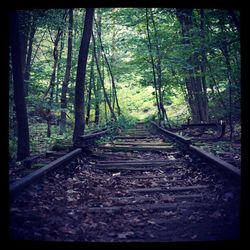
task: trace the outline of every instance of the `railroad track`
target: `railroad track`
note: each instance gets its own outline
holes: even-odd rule
[[[240,173],[234,167],[206,154],[190,144],[190,141],[160,128],[156,124],[148,125],[139,122],[134,128],[123,131],[111,141],[100,144],[93,149],[93,154],[89,157],[79,156],[64,168],[50,173],[38,183],[33,184],[14,199],[11,206],[12,218],[11,229],[14,238],[81,241],[123,241],[128,242],[169,241],[226,240],[239,239],[240,179]],[[28,223],[19,223],[15,221],[27,220],[28,216]],[[200,157],[205,158],[208,162],[203,161]],[[38,201],[41,207],[37,207]],[[159,134],[159,130],[164,134]]]

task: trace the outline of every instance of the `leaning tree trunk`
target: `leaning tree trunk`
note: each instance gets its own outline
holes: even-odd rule
[[[155,68],[155,64],[152,51],[152,44],[150,34],[149,26],[149,22],[148,11],[146,7],[146,24],[148,40],[148,46],[149,52],[151,63],[153,75],[153,79],[155,91],[156,101],[157,106],[158,110],[159,121],[163,120],[162,111],[160,107],[158,93],[157,83],[156,76]]]
[[[97,33],[99,38],[101,50],[103,54],[104,59],[106,63],[109,73],[111,78],[112,88],[114,95],[114,102],[116,102],[117,109],[118,115],[119,117],[121,113],[121,110],[119,104],[117,95],[116,86],[114,78],[110,64],[107,58],[106,54],[104,50],[103,44],[101,36],[101,32],[99,31],[97,22],[95,22],[97,30]]]
[[[59,129],[59,134],[61,134],[61,135],[65,132],[66,126],[66,114],[67,102],[67,98],[68,84],[70,79],[70,75],[72,60],[72,42],[73,22],[73,9],[69,9],[69,17],[68,36],[68,45],[67,58],[66,69],[63,83],[61,93],[61,115]]]
[[[92,27],[94,14],[94,8],[87,8],[86,11],[84,26],[84,29],[81,42],[79,54],[78,59],[77,74],[76,78],[75,95],[75,124],[74,128],[73,141],[76,146],[78,144],[79,136],[83,135],[84,133],[85,126],[84,113],[84,109],[85,101],[84,103],[85,82],[86,66],[87,62],[88,52],[91,35],[92,31]]]
[[[98,61],[96,51],[95,38],[93,32],[92,33],[93,43],[94,49],[94,53],[96,64],[97,69],[100,80],[102,87],[104,95],[105,98],[109,108],[111,115],[111,119],[115,121],[117,121],[117,120],[116,116],[112,107],[109,99],[105,88],[103,79],[101,75],[101,72]]]
[[[18,134],[17,143],[17,160],[19,161],[29,156],[30,152],[29,139],[29,132],[27,112],[24,94],[24,83],[21,62],[21,52],[19,38],[20,34],[19,25],[19,16],[17,12],[13,11],[11,14],[11,54],[12,66],[13,76],[14,98],[15,106],[16,110],[17,128],[17,136]]]
[[[156,47],[157,63],[156,68],[157,78],[159,89],[159,102],[160,108],[162,112],[163,116],[163,121],[165,124],[165,117],[167,122],[169,128],[171,128],[171,127],[167,114],[165,107],[164,107],[162,89],[162,77],[161,60],[161,55],[159,47],[160,45],[159,40],[158,33],[154,19],[152,11],[152,8],[151,10],[151,17],[153,25],[155,37],[156,43]]]

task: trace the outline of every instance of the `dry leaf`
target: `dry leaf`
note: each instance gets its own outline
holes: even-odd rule
[[[193,240],[197,238],[197,234],[196,234],[192,236],[191,239]]]
[[[216,218],[221,217],[221,213],[219,211],[215,211],[214,213],[209,216],[212,218]]]
[[[131,236],[135,234],[131,231],[127,231],[129,232],[126,232],[118,234],[118,238],[121,239],[125,239],[129,236]]]

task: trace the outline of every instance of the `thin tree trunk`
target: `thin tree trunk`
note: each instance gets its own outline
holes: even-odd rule
[[[17,128],[18,139],[17,140],[17,160],[19,161],[24,159],[29,156],[30,152],[29,139],[29,132],[27,112],[24,94],[24,83],[21,62],[21,52],[20,43],[19,16],[17,12],[13,11],[11,14],[11,52],[12,66],[13,76],[14,98],[15,106],[16,110]]]
[[[47,117],[47,137],[50,137],[51,135],[51,128],[52,116],[51,111],[53,102],[54,92],[55,83],[57,66],[58,62],[58,46],[62,32],[63,31],[58,30],[57,33],[55,40],[53,41],[54,45],[53,55],[54,61],[54,63],[50,81],[49,92],[50,90],[50,96],[48,104],[48,107],[46,111]]]
[[[100,87],[98,79],[96,79],[96,85],[94,81],[93,83],[93,88],[95,99],[95,116],[94,121],[95,125],[98,125],[99,124],[100,108],[99,103],[100,105]]]
[[[201,73],[202,87],[203,99],[202,97],[203,103],[203,110],[204,116],[203,118],[205,122],[208,122],[207,117],[208,119],[208,103],[206,78],[206,67],[207,61],[205,43],[206,45],[205,36],[205,14],[204,9],[200,9],[201,22],[200,23],[201,35],[202,43],[201,47],[202,51],[202,60],[200,68],[201,68]]]
[[[148,11],[146,7],[146,24],[148,40],[148,46],[149,52],[151,63],[153,75],[153,79],[155,91],[156,101],[158,110],[159,120],[160,121],[162,120],[161,107],[160,109],[158,94],[157,82],[156,80],[155,65],[154,60],[152,52],[152,44],[150,36],[149,23]]]
[[[155,37],[156,43],[156,47],[157,63],[156,67],[157,77],[159,89],[159,99],[160,109],[162,110],[163,118],[163,122],[165,122],[165,117],[169,128],[171,128],[171,127],[167,114],[166,110],[164,106],[162,91],[162,77],[161,60],[161,55],[159,47],[160,46],[158,33],[154,19],[152,9],[150,10],[151,14],[151,17],[153,25]]]
[[[93,49],[92,57],[91,66],[90,75],[89,86],[88,99],[87,104],[86,119],[86,123],[88,126],[90,118],[91,102],[92,87],[94,84],[94,79],[95,81],[94,76],[94,51]]]
[[[68,36],[68,43],[67,60],[66,69],[63,83],[61,93],[61,115],[59,129],[59,134],[61,134],[61,135],[65,132],[66,126],[66,115],[67,101],[68,83],[69,85],[71,67],[72,63],[72,42],[73,22],[73,9],[69,9],[69,17]]]
[[[34,53],[33,52],[33,56],[31,60],[30,67],[32,67],[34,61],[37,56],[38,49],[40,49],[40,46],[43,41],[44,41],[44,37],[46,33],[46,29],[43,33],[42,37],[38,44]],[[39,59],[38,57],[37,59]]]
[[[59,90],[60,80],[61,64],[61,60],[62,54],[64,47],[64,34],[63,32],[60,44],[60,46],[58,60],[57,68],[56,81],[56,91],[55,102],[58,103],[59,101]]]
[[[117,121],[117,119],[113,109],[112,108],[111,104],[106,91],[105,88],[104,83],[102,78],[100,69],[97,58],[96,51],[95,38],[93,33],[92,31],[92,35],[94,47],[94,52],[96,64],[97,69],[99,76],[103,91],[104,95],[105,98],[108,105],[109,109],[111,113],[111,116],[114,121]]]
[[[25,87],[25,96],[28,96],[29,82],[30,78],[31,64],[32,52],[33,48],[33,44],[35,33],[37,29],[36,24],[36,18],[32,17],[32,22],[29,35],[28,42],[28,49],[26,62],[25,67],[24,79]]]
[[[25,74],[25,70],[27,57],[28,43],[28,34],[25,34],[28,32],[26,32],[20,28],[20,43],[21,59],[21,64],[23,77]]]
[[[233,71],[230,62],[229,54],[227,44],[227,39],[225,33],[223,22],[224,20],[221,18],[219,18],[219,22],[221,30],[223,37],[223,42],[221,47],[220,48],[225,59],[226,67],[227,65],[227,70],[229,86],[228,90],[229,100],[229,119],[230,135],[230,139],[231,141],[233,136],[233,132],[232,115],[232,85],[233,81],[235,84],[236,80],[233,75]]]
[[[116,104],[118,113],[118,116],[120,116],[121,112],[119,104],[117,95],[116,86],[114,78],[110,64],[108,60],[105,52],[104,49],[101,37],[101,33],[99,32],[98,31],[99,31],[97,22],[95,20],[96,28],[97,28],[97,32],[99,39],[101,47],[101,51],[102,49],[104,59],[108,68],[109,73],[111,77],[112,87],[112,89],[113,91]]]
[[[78,59],[78,63],[76,80],[75,93],[75,124],[74,128],[73,141],[76,146],[78,143],[79,136],[83,135],[84,133],[85,126],[84,113],[85,112],[84,107],[85,103],[84,99],[85,85],[85,80],[86,68],[88,53],[89,45],[91,36],[92,28],[94,13],[94,9],[92,8],[87,8],[86,11],[84,26],[84,29],[81,42],[79,54]]]

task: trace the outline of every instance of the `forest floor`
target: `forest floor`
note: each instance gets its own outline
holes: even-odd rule
[[[72,161],[63,168],[54,171],[48,174],[38,183],[34,183],[12,200],[10,208],[11,221],[10,227],[12,239],[40,240],[53,241],[110,242],[136,242],[210,241],[239,239],[239,206],[240,202],[239,187],[230,180],[221,176],[212,166],[200,161],[195,162],[190,157],[188,152],[183,152],[175,146],[169,150],[120,152],[112,152],[108,149],[97,147],[90,156],[82,155]],[[97,167],[97,163],[112,161],[128,161],[126,160],[162,161],[167,161],[167,166],[155,166],[140,168],[121,167],[114,170],[109,167]],[[116,140],[116,144],[130,143],[139,144],[148,143],[152,144],[163,143],[173,145],[171,141],[163,140],[160,136],[152,139]],[[114,146],[113,142],[104,143],[104,147]]]

